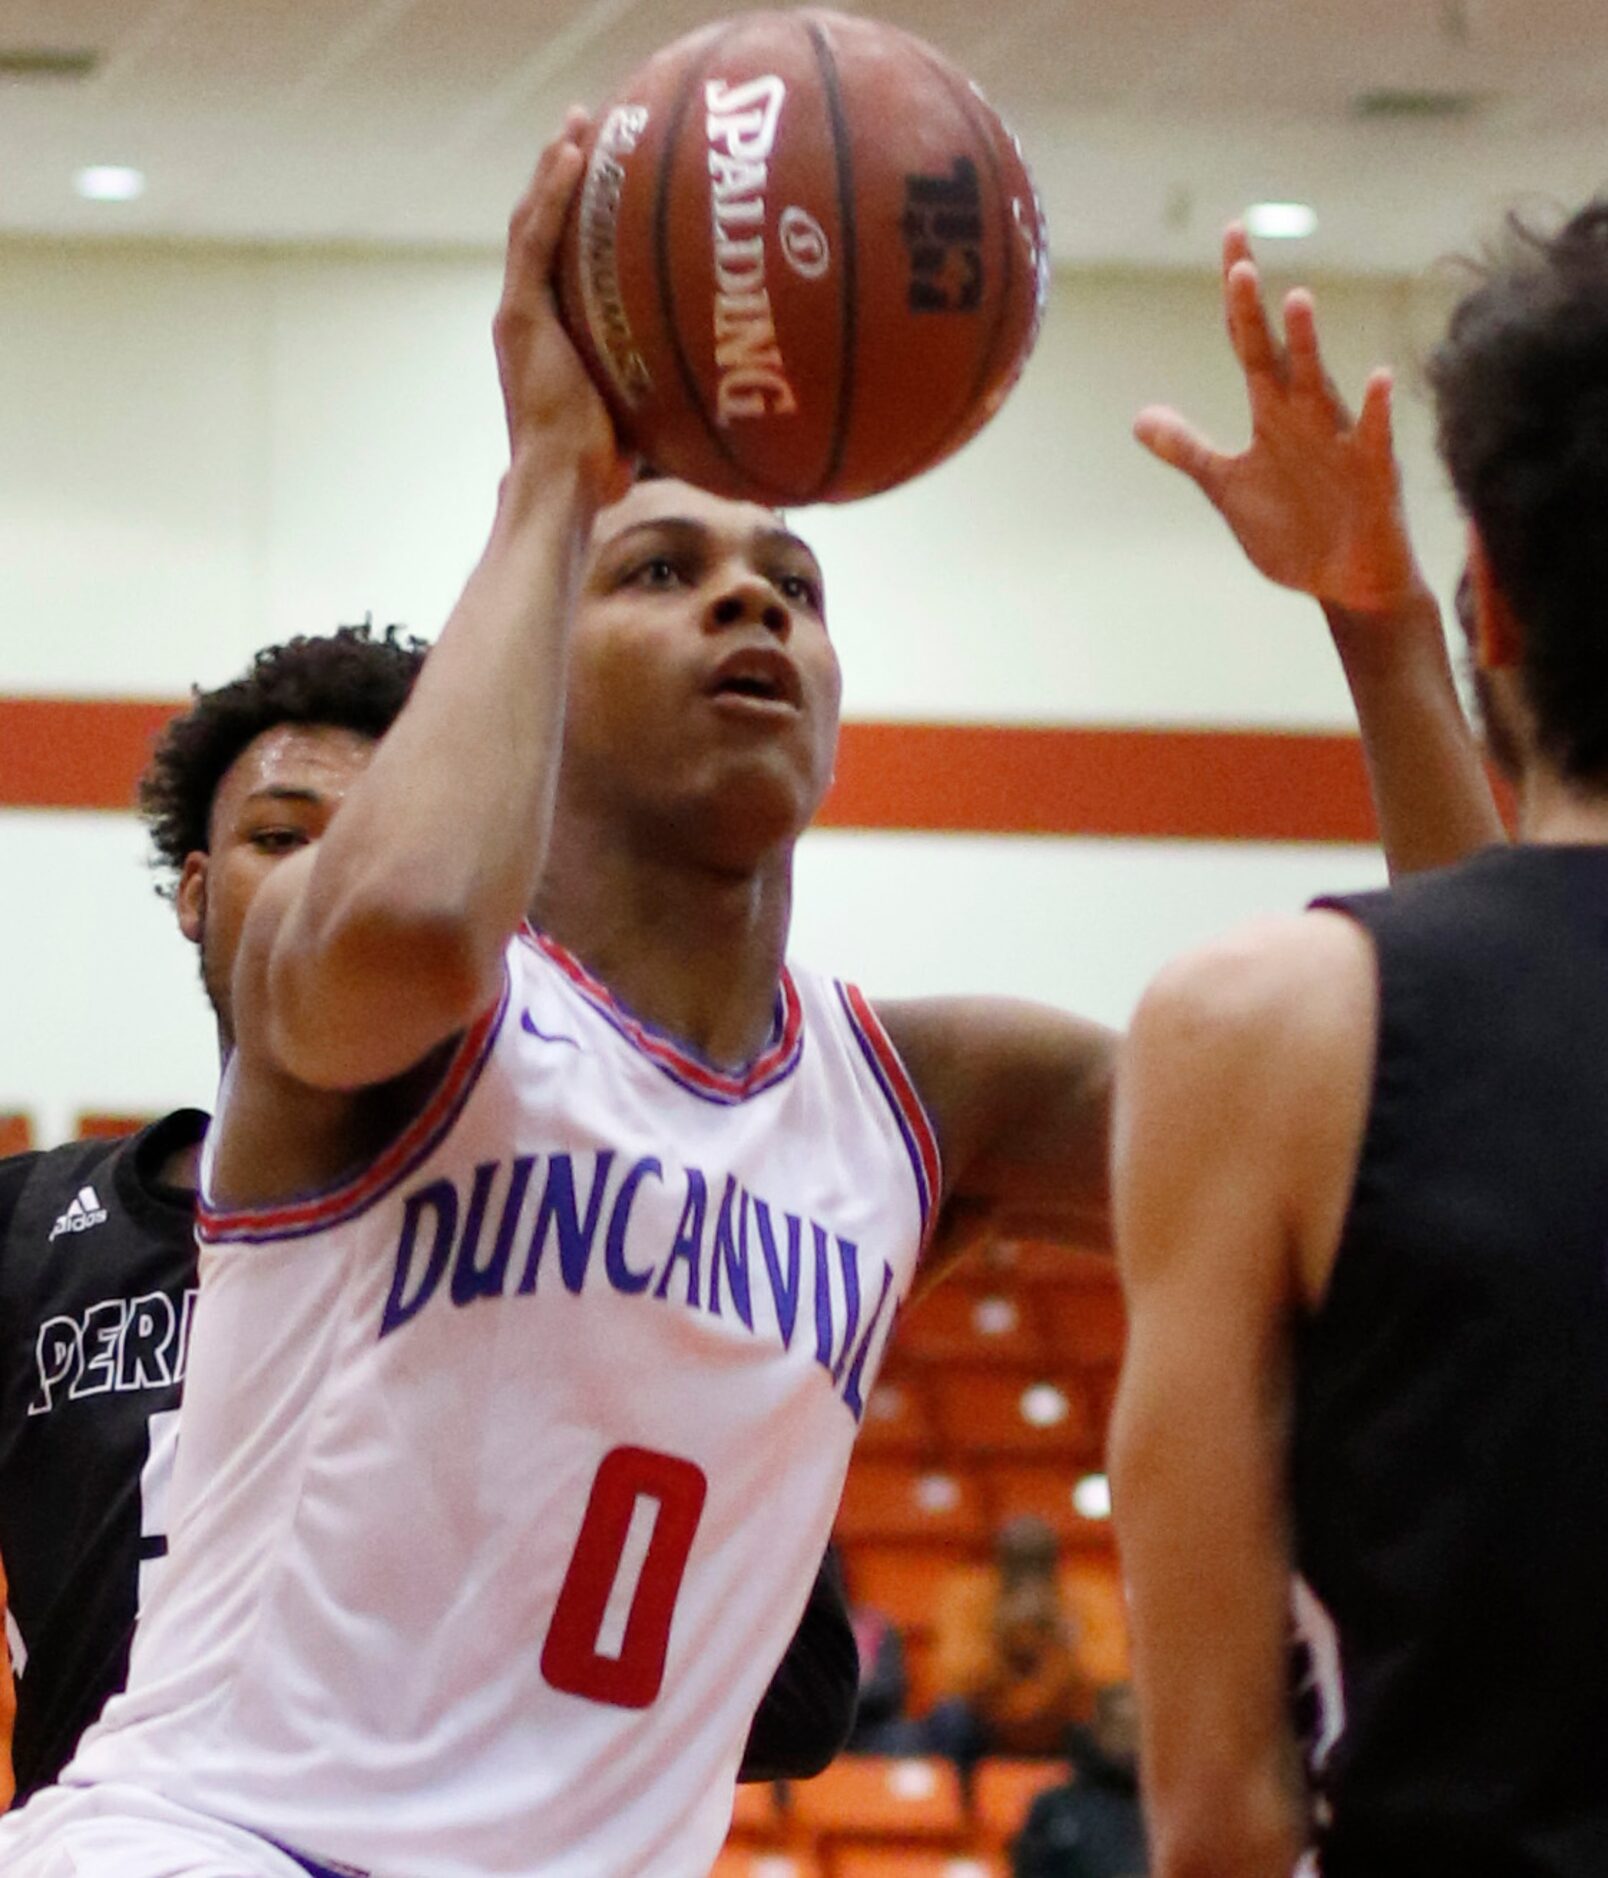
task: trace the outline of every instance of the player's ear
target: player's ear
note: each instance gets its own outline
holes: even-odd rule
[[[175,894],[175,905],[180,929],[186,939],[197,946],[201,943],[205,926],[207,873],[209,858],[205,852],[193,851],[185,857]]]
[[[1467,564],[1471,592],[1473,619],[1473,651],[1477,667],[1488,672],[1518,666],[1523,652],[1523,630],[1497,580],[1486,548],[1476,528],[1470,525]]]

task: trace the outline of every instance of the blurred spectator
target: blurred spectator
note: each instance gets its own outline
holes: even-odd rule
[[[1090,1692],[1076,1662],[1073,1626],[1057,1581],[1057,1539],[1051,1527],[1032,1515],[1008,1520],[997,1535],[994,1567],[986,1570],[962,1569],[940,1588],[936,1617],[936,1677],[940,1699],[923,1725],[925,1750],[953,1757],[964,1773],[984,1753],[1017,1757],[1058,1756],[1068,1752],[1070,1728],[1089,1714]]]
[[[1070,1781],[1038,1796],[1013,1850],[1012,1878],[1143,1878],[1148,1869],[1137,1777],[1137,1720],[1131,1687],[1122,1683],[1102,1688],[1097,1695],[1093,1726],[1073,1729],[1069,1746],[1074,1770]]]
[[[911,1751],[910,1724],[903,1718],[908,1686],[902,1639],[893,1621],[876,1609],[851,1603],[850,1615],[860,1660],[859,1704],[854,1728],[846,1747],[852,1753],[898,1753]]]

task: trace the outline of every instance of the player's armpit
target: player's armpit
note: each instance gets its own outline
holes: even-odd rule
[[[738,1774],[739,1782],[813,1778],[826,1768],[847,1743],[855,1722],[860,1682],[859,1655],[837,1560],[831,1550],[824,1556],[800,1623],[753,1719]]]
[[[928,1261],[936,1268],[988,1233],[1048,1237],[1091,1248],[1109,1246],[1108,1143],[1116,1033],[1090,1020],[1028,1002],[986,998],[939,998],[877,1004],[877,1009],[933,1120],[943,1158],[944,1204]]]
[[[1333,1250],[1362,1132],[1372,1057],[1371,952],[1356,928],[1332,915],[1308,915],[1255,929],[1168,968],[1142,1002],[1120,1066],[1115,1129],[1114,1194],[1119,1264],[1129,1307],[1129,1343],[1113,1421],[1111,1459],[1116,1515],[1130,1595],[1147,1806],[1157,1878],[1289,1878],[1307,1828],[1286,1701],[1292,1549],[1285,1495],[1293,1399],[1292,1326]]]

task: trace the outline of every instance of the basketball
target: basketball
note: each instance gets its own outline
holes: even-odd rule
[[[977,432],[1002,404],[1032,349],[1047,282],[1048,256],[1041,209],[1016,141],[965,74],[916,37],[882,23],[823,10],[745,14],[695,32],[659,52],[599,111],[559,261],[559,299],[567,326],[607,398],[624,441],[657,468],[723,495],[775,504],[850,500],[890,488],[943,460]]]

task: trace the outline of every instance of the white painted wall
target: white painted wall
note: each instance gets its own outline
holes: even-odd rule
[[[496,255],[348,254],[0,243],[0,692],[171,695],[230,676],[259,643],[364,614],[434,632],[480,547],[501,463],[500,416],[486,330],[501,270]],[[1313,609],[1265,587],[1242,566],[1199,496],[1146,458],[1127,433],[1139,404],[1168,398],[1228,438],[1244,431],[1240,397],[1220,327],[1214,278],[1072,274],[1058,279],[1039,353],[999,421],[955,461],[889,497],[800,520],[824,557],[850,715],[999,721],[1342,725],[1346,700]],[[1294,905],[1317,887],[1379,878],[1372,854],[1346,851],[821,833],[805,844],[796,950],[885,992],[975,988],[1039,995],[1120,1022],[1149,971],[1178,946],[1256,909]],[[207,1095],[211,1040],[188,956],[142,871],[138,828],[126,818],[0,812],[0,981],[12,990],[0,1028],[0,1107],[29,1106],[54,1137],[80,1106],[157,1108]],[[1319,307],[1341,382],[1353,388],[1376,359],[1408,365],[1438,313],[1434,291],[1378,282],[1319,283]],[[1444,591],[1455,573],[1459,533],[1428,446],[1425,413],[1405,397],[1400,421],[1411,503],[1430,571]]]

